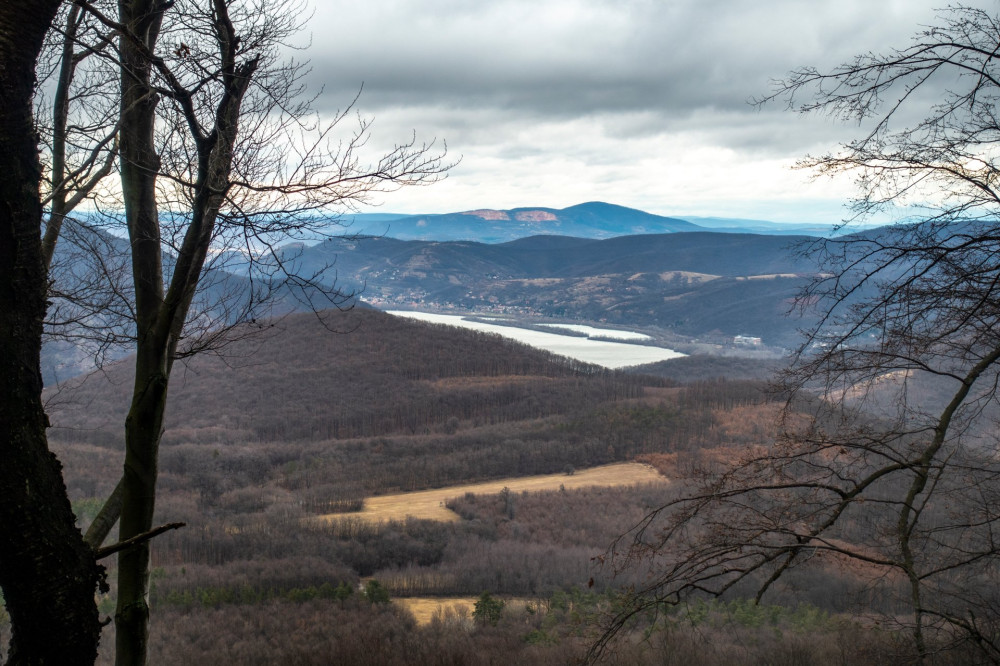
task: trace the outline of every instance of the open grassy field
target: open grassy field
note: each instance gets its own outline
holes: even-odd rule
[[[452,618],[472,624],[472,615],[477,601],[477,597],[399,597],[392,599],[393,603],[408,610],[414,617],[418,625],[423,626],[430,624],[431,620],[439,613],[446,619]],[[536,605],[543,602],[522,598],[504,599],[506,609],[522,609],[529,603]]]
[[[476,601],[476,597],[400,597],[393,599],[393,602],[409,611],[414,617],[418,625],[428,625],[436,614],[449,615],[468,620],[471,625],[472,615]]]
[[[395,494],[366,498],[361,512],[325,514],[321,519],[334,520],[345,517],[360,518],[375,521],[402,520],[408,517],[446,522],[459,521],[460,517],[445,506],[447,499],[467,494],[495,494],[506,488],[515,493],[579,488],[595,486],[624,486],[655,482],[666,482],[665,478],[650,465],[638,463],[618,463],[580,470],[572,474],[557,474],[511,478],[482,483],[452,486],[429,490]]]

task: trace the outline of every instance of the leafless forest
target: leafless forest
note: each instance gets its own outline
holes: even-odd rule
[[[760,380],[699,379],[690,383],[571,364],[504,339],[357,310],[345,313],[292,316],[212,357],[197,357],[178,371],[161,454],[157,523],[184,521],[187,527],[157,537],[153,551],[151,652],[156,663],[349,664],[496,663],[516,655],[517,663],[574,663],[583,657],[623,589],[644,581],[644,567],[620,571],[600,562],[611,542],[686,487],[684,482],[774,440],[781,403]],[[607,656],[608,663],[862,663],[907,657],[908,645],[880,620],[896,612],[890,595],[878,596],[853,566],[832,558],[789,576],[757,607],[737,593],[642,617]],[[48,392],[52,444],[63,462],[74,509],[85,527],[115,483],[123,446],[120,432],[123,398],[131,385],[128,362]],[[454,497],[447,505],[462,519],[451,523],[414,520],[374,524],[351,516],[368,496],[534,474],[573,474],[575,470],[623,460],[650,463],[672,481],[656,485]],[[529,600],[524,607],[505,609],[496,625],[448,612],[421,627],[400,607],[371,600],[361,588],[372,578],[393,597],[492,595]],[[843,537],[863,539],[871,525],[850,524]],[[113,609],[114,589],[100,600],[103,614]],[[321,522],[319,515],[343,511],[345,518]]]

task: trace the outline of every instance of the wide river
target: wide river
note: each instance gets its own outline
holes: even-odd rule
[[[612,369],[628,367],[681,357],[686,355],[666,348],[592,339],[584,337],[572,336],[467,320],[462,315],[448,315],[409,311],[389,310],[388,314],[434,323],[445,324],[473,330],[498,334],[553,353]],[[572,325],[556,325],[561,327],[599,337],[619,337],[625,339],[649,339],[644,334]]]

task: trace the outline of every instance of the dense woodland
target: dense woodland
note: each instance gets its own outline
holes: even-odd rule
[[[573,663],[583,656],[622,587],[643,580],[643,567],[620,573],[600,563],[611,542],[685,487],[679,478],[709,472],[724,462],[774,440],[780,405],[761,380],[712,378],[716,360],[684,359],[688,383],[649,374],[614,372],[567,361],[502,338],[360,310],[289,317],[213,356],[196,357],[178,371],[161,452],[157,523],[183,521],[188,526],[157,537],[153,551],[152,650],[161,664],[236,663],[364,664],[487,663],[517,655],[517,663]],[[608,655],[609,663],[863,663],[906,654],[906,644],[876,625],[845,619],[859,609],[891,615],[896,609],[890,596],[873,597],[859,573],[832,559],[785,578],[755,611],[740,606],[739,593],[719,605],[674,609],[648,630],[639,625]],[[130,379],[126,363],[48,391],[52,444],[63,462],[75,512],[86,526],[117,479],[123,448],[120,427]],[[525,475],[561,473],[621,461],[646,461],[675,482],[643,486],[457,496],[447,503],[462,519],[451,523],[412,519],[377,524],[350,517],[368,496]],[[359,589],[373,578],[391,597],[495,595],[528,603],[508,606],[497,625],[450,614],[420,627],[399,607],[374,602]],[[734,366],[737,376],[757,375],[762,365],[748,362]],[[868,525],[845,527],[844,537],[863,537]],[[860,647],[848,656],[837,646],[847,639]],[[318,515],[346,511],[346,517],[325,523]],[[114,590],[100,601],[103,614],[113,607]]]

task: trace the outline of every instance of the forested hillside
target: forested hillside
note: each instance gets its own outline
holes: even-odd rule
[[[792,347],[798,339],[798,329],[808,322],[787,316],[798,293],[817,269],[813,262],[793,251],[809,237],[698,232],[627,236],[600,240],[555,236],[535,236],[505,243],[403,241],[384,237],[331,239],[313,246],[291,245],[280,250],[281,261],[301,275],[324,274],[326,279],[380,307],[446,308],[472,312],[499,312],[607,322],[627,326],[655,326],[673,334],[690,337],[718,335],[730,338],[739,334],[763,337],[765,344]]]
[[[437,430],[452,416],[480,424],[539,417],[563,412],[573,405],[637,396],[639,380],[623,375],[615,375],[496,336],[478,335],[448,327],[427,325],[366,309],[290,316],[258,328],[256,335],[225,347],[218,355],[200,355],[177,368],[178,379],[167,415],[168,439],[197,442],[236,441],[253,442],[358,437],[400,433],[415,434]],[[122,362],[90,376],[65,383],[48,394],[54,437],[117,443],[131,385],[131,364]]]
[[[187,527],[158,537],[154,548],[152,641],[164,664],[203,663],[201,654],[242,663],[283,663],[297,653],[303,663],[410,663],[430,648],[461,663],[475,663],[485,646],[516,655],[518,663],[572,663],[582,655],[617,589],[643,578],[641,569],[618,576],[598,560],[613,540],[682,488],[668,480],[680,470],[713,469],[720,462],[774,439],[777,409],[757,382],[707,379],[685,384],[646,375],[610,372],[560,359],[500,338],[358,310],[288,317],[213,356],[195,357],[179,368],[161,451],[157,522],[184,521]],[[52,444],[64,462],[74,508],[85,526],[117,479],[122,457],[123,407],[131,379],[124,364],[48,392]],[[769,602],[816,604],[826,610],[769,611],[773,626],[789,628],[807,616],[818,638],[808,648],[817,658],[828,654],[844,631],[856,632],[876,654],[887,645],[858,627],[838,625],[825,613],[850,609],[859,583],[831,561],[824,578],[794,576]],[[554,475],[551,492],[458,493],[445,500],[455,519],[447,523],[399,517],[376,522],[359,517],[368,497],[539,474]],[[385,607],[379,589],[402,604],[412,597],[478,597],[485,592],[510,601],[496,624],[460,615],[443,615],[430,625],[415,625],[401,606]],[[642,461],[666,474],[658,483],[568,490],[576,472],[600,464]],[[659,663],[666,643],[651,643],[628,652],[628,663]],[[686,375],[713,377],[712,360],[686,360]],[[729,606],[710,608],[712,623],[733,621]],[[780,655],[789,643],[773,642],[753,649]],[[337,625],[321,635],[299,629],[318,623]],[[343,661],[323,661],[331,653],[343,654]]]

